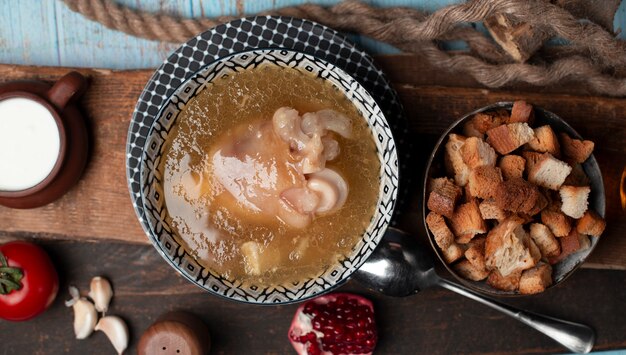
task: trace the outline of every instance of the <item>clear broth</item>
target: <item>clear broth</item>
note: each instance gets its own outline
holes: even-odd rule
[[[362,116],[348,99],[328,82],[291,68],[265,66],[240,72],[215,80],[187,104],[179,115],[166,144],[162,161],[163,187],[168,214],[167,218],[178,238],[199,263],[230,280],[239,280],[263,286],[278,285],[318,276],[326,269],[348,255],[358,242],[373,216],[378,197],[380,166],[371,132]],[[330,215],[316,217],[310,225],[303,229],[292,228],[277,220],[261,223],[236,216],[224,206],[210,203],[206,189],[198,188],[198,181],[207,168],[206,153],[210,151],[217,137],[242,124],[255,122],[260,119],[271,120],[273,113],[282,106],[294,107],[301,114],[329,108],[344,114],[352,121],[353,136],[350,140],[338,137],[342,152],[335,160],[327,162],[327,166],[341,173],[349,185],[349,194],[344,207]],[[259,275],[251,275],[246,272],[245,261],[239,249],[245,241],[257,241],[267,270]]]

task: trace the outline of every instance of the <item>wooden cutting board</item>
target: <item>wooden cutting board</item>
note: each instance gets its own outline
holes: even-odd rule
[[[439,72],[411,54],[377,57],[395,86],[405,107],[410,127],[416,143],[415,152],[422,167],[436,140],[451,122],[467,112],[496,101],[522,99],[556,113],[567,120],[583,136],[596,142],[596,156],[602,169],[607,197],[607,216],[608,226],[597,248],[586,263],[588,267],[626,269],[626,219],[621,206],[619,188],[622,172],[626,164],[626,100],[587,95],[582,87],[576,85],[538,89],[520,85],[513,91],[486,90],[466,76]],[[92,144],[88,166],[79,184],[57,202],[33,210],[18,210],[0,207],[0,235],[11,237],[34,237],[91,241],[117,240],[133,243],[149,243],[134,214],[126,182],[125,169],[125,146],[128,127],[136,100],[153,70],[122,71],[5,65],[0,64],[0,82],[33,79],[52,81],[71,70],[77,70],[90,78],[90,88],[80,103],[90,128]],[[416,193],[402,221],[402,227],[410,231],[419,231],[421,221]]]

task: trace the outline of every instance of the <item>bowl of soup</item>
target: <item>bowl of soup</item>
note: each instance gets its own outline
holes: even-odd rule
[[[157,250],[169,264],[191,282],[211,293],[234,300],[259,304],[296,302],[324,293],[346,281],[366,260],[382,237],[391,219],[398,187],[398,158],[390,127],[374,98],[349,74],[333,65],[308,54],[284,49],[259,49],[232,54],[203,67],[179,85],[172,95],[164,100],[143,146],[139,168],[143,212],[148,225],[146,232]]]

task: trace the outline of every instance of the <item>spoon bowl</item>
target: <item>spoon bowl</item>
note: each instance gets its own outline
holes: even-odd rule
[[[426,248],[421,248],[416,238],[412,238],[400,230],[393,228],[388,228],[378,247],[363,266],[355,273],[354,278],[358,281],[386,295],[398,297],[406,296],[417,293],[423,289],[437,285],[438,277],[434,269],[434,261],[431,254]]]

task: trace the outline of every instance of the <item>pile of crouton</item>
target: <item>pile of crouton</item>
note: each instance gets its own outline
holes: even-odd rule
[[[463,125],[463,135],[451,133],[445,145],[445,164],[447,176],[429,179],[427,206],[429,210],[426,222],[446,262],[463,277],[475,281],[485,280],[488,285],[500,290],[531,294],[542,292],[553,283],[552,266],[573,253],[590,247],[589,236],[599,237],[605,229],[605,221],[595,212],[587,208],[591,182],[580,165],[592,154],[594,142],[574,139],[564,133],[557,134],[549,125],[532,128],[534,117],[532,106],[523,101],[516,101],[511,110],[477,113]]]

